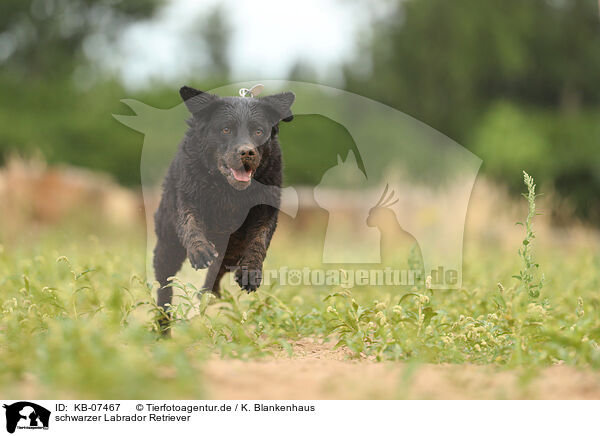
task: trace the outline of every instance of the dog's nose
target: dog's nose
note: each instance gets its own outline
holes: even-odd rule
[[[256,154],[256,148],[250,145],[243,145],[238,148],[238,152],[241,157],[244,158],[254,157]]]

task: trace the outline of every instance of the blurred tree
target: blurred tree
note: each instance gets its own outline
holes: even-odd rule
[[[294,62],[289,70],[288,75],[288,79],[292,81],[317,82],[317,75],[315,70],[312,64],[308,60],[300,58]]]
[[[91,64],[83,52],[102,49],[102,40],[107,48],[120,34],[119,30],[129,23],[151,17],[163,0],[1,0],[0,5],[0,101],[5,102],[0,107],[0,164],[8,153],[17,151],[25,155],[40,152],[50,163],[63,162],[90,167],[110,172],[124,183],[139,183],[139,164],[140,142],[134,133],[115,129],[116,125],[110,114],[119,110],[119,98],[123,98],[123,90],[119,83],[109,80],[84,89],[76,87],[73,80],[79,67]]]
[[[355,74],[354,70],[365,71],[353,64],[347,65],[345,74],[348,87],[391,105],[412,115],[460,141],[464,141],[473,123],[488,104],[497,99],[512,100],[525,105],[536,105],[572,110],[587,104],[597,105],[600,101],[600,25],[598,21],[598,3],[592,0],[453,0],[396,0],[392,13],[373,25],[373,33],[354,63],[364,64],[366,56],[371,66],[369,74]]]
[[[597,151],[600,141],[600,27],[598,2],[591,0],[389,0],[391,12],[377,20],[354,61],[346,65],[344,73],[348,89],[386,103],[419,119],[471,149],[484,159],[483,170],[498,179],[508,183],[517,193],[520,189],[520,169],[530,171],[540,183],[547,183],[570,198],[576,211],[591,218],[600,217],[600,158]]]
[[[163,0],[1,0],[0,5],[0,64],[5,72],[12,72],[22,77],[47,79],[72,73],[76,66],[83,61],[82,52],[84,43],[89,36],[95,34],[107,39],[114,38],[119,34],[115,31],[132,21],[151,17]]]
[[[230,72],[229,57],[229,50],[232,31],[230,23],[222,6],[218,6],[213,9],[205,16],[200,16],[200,21],[196,28],[200,41],[206,48],[208,56],[208,65],[203,65],[213,77],[217,77],[226,82]]]

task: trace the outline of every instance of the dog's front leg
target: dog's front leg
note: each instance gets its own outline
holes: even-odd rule
[[[262,281],[262,269],[267,249],[276,226],[278,210],[270,206],[264,205],[260,205],[251,209],[246,220],[249,225],[246,230],[245,247],[241,257],[238,263],[239,267],[235,274],[235,279],[241,288],[249,292],[255,291],[260,285]]]
[[[187,251],[187,256],[191,264],[194,269],[202,269],[207,267],[217,258],[218,254],[214,244],[208,240],[204,223],[199,212],[184,201],[178,201],[178,214],[177,233],[183,246]]]

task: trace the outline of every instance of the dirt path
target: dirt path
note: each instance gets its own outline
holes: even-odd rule
[[[294,344],[294,357],[277,356],[258,361],[222,360],[216,359],[209,361],[205,368],[205,374],[209,398],[216,399],[475,399],[600,399],[600,373],[589,370],[579,370],[561,365],[543,369],[537,373],[529,371],[500,371],[495,368],[471,365],[433,365],[429,364],[417,366],[404,363],[379,363],[371,361],[348,360],[345,350],[334,350],[329,342],[324,344],[311,339],[304,339]]]

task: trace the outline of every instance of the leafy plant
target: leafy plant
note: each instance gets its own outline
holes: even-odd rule
[[[519,250],[519,255],[522,261],[522,268],[519,275],[513,276],[521,282],[521,289],[527,292],[532,299],[538,298],[544,283],[544,274],[538,279],[539,269],[539,264],[535,262],[533,254],[532,244],[535,237],[533,225],[533,219],[536,215],[540,215],[536,211],[536,195],[535,190],[536,186],[532,177],[523,170],[524,182],[527,188],[527,193],[521,194],[528,200],[528,214],[524,223],[520,222],[516,224],[523,226],[525,230],[525,238],[523,239],[522,246]]]

